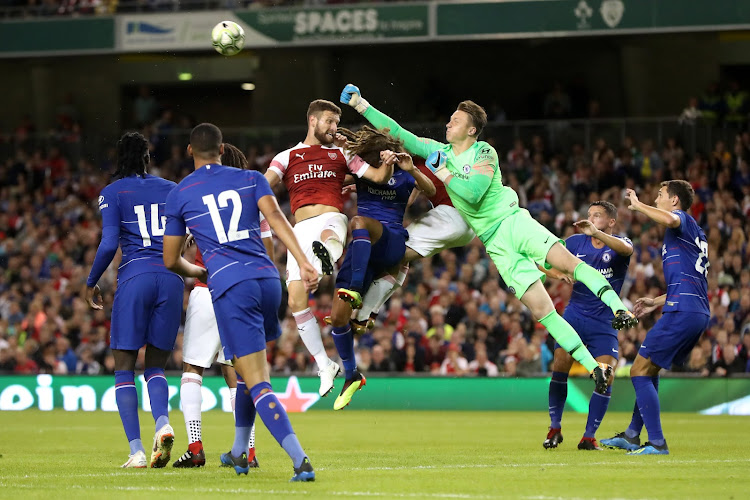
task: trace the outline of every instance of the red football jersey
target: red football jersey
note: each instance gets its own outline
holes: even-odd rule
[[[424,159],[415,156],[413,159],[415,166],[432,181],[436,188],[436,194],[429,199],[434,208],[440,205],[445,205],[453,207],[452,203],[445,187],[444,183],[440,180],[426,167]]]
[[[321,204],[337,208],[339,211],[343,210],[343,197],[341,193],[346,174],[350,173],[361,177],[370,165],[357,156],[348,157],[341,148],[335,146],[307,145],[299,142],[297,145],[276,155],[270,164],[269,169],[275,172],[284,182],[289,193],[292,214],[296,212],[300,207],[315,204]]]
[[[204,268],[206,267],[203,260],[201,252],[197,248],[196,253],[194,265],[202,267]],[[207,284],[204,283],[198,279],[195,279],[194,287],[207,287]]]

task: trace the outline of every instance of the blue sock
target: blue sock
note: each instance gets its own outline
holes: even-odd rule
[[[584,437],[589,438],[594,438],[606,412],[611,398],[612,387],[610,385],[604,394],[601,394],[594,392],[590,400],[588,417]]]
[[[345,369],[346,379],[351,379],[356,371],[356,361],[354,351],[354,337],[349,324],[342,327],[333,327],[332,332],[332,336],[336,347]]]
[[[147,387],[150,401],[152,415],[155,421],[155,429],[157,431],[169,423],[168,408],[169,391],[167,382],[164,374],[164,370],[160,368],[146,368],[144,372],[144,377],[147,383]]]
[[[628,438],[634,438],[639,436],[642,430],[644,424],[638,405],[637,400],[634,405],[633,415],[628,429],[626,429],[625,434]],[[651,377],[652,382],[658,394],[659,377],[657,376],[655,377]]]
[[[631,378],[636,394],[636,401],[648,433],[649,442],[655,445],[660,446],[665,443],[660,420],[660,405],[657,391],[652,377],[640,376]]]
[[[306,456],[295,434],[284,408],[280,403],[276,396],[271,390],[271,385],[267,382],[261,382],[250,389],[250,393],[252,397],[257,412],[265,425],[280,445],[285,450],[292,460],[295,467],[299,467]],[[264,390],[268,390],[268,392],[260,393]],[[247,448],[247,439],[244,445]]]
[[[371,242],[369,232],[365,229],[354,229],[352,232],[352,239],[349,250],[352,254],[351,267],[351,276],[350,289],[360,292],[362,291],[364,280],[370,257],[371,251]]]
[[[235,404],[235,438],[231,453],[233,456],[238,457],[243,453],[248,453],[248,443],[256,415],[256,411],[251,394],[241,376],[237,374],[237,388]]]
[[[138,399],[137,392],[134,381],[134,371],[115,371],[116,400],[119,414],[128,440],[130,445],[131,455],[139,451],[145,451],[141,441],[138,411]]]
[[[550,427],[554,429],[561,429],[561,422],[568,391],[567,381],[568,377],[567,373],[553,371],[549,387],[549,401]]]

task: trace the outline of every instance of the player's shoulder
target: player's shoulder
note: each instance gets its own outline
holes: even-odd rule
[[[579,233],[569,236],[565,241],[567,247],[577,247],[584,243],[588,237],[585,234]]]
[[[173,188],[177,186],[177,183],[171,180],[166,179],[155,175],[147,174],[144,178],[146,181],[156,186],[167,188],[171,190]]]
[[[488,143],[484,141],[478,141],[476,144],[476,152],[475,161],[478,162],[488,160],[494,163],[498,163],[498,156],[496,151],[494,147]]]
[[[298,142],[297,144],[284,150],[279,152],[274,158],[285,158],[287,159],[292,156],[293,153],[301,150],[310,148],[312,147],[301,142]]]

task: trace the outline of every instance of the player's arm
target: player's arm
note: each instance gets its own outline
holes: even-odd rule
[[[206,269],[191,263],[184,258],[182,254],[187,236],[187,230],[180,209],[179,192],[177,187],[171,191],[167,197],[165,211],[167,219],[163,241],[163,260],[165,267],[171,271],[184,277],[190,277],[197,278],[206,283],[208,278]]]
[[[260,233],[262,241],[267,253],[273,262],[274,260],[274,251],[273,238],[270,226],[268,222],[262,214],[260,214]]]
[[[654,221],[664,226],[675,229],[681,226],[681,219],[677,214],[648,205],[647,205],[639,200],[635,191],[631,189],[626,189],[626,199],[630,200],[629,210],[642,213]]]
[[[281,179],[275,171],[269,168],[264,175],[269,184],[272,189],[274,188],[280,183]]]
[[[390,151],[386,152],[386,154],[381,154],[381,163],[378,168],[366,168],[360,177],[374,183],[381,184],[386,183],[393,175],[394,168],[397,158],[396,154]]]
[[[289,151],[284,151],[277,154],[272,160],[264,176],[273,190],[280,183],[288,166],[289,160]]]
[[[94,309],[102,309],[103,307],[101,303],[102,299],[97,283],[112,261],[116,253],[119,246],[120,224],[120,216],[119,205],[116,196],[112,196],[103,191],[100,197],[99,207],[102,215],[102,237],[91,269],[87,281],[86,300],[90,307]],[[99,303],[95,302],[98,297]]]
[[[626,257],[632,255],[634,250],[632,244],[628,240],[616,237],[599,230],[595,227],[593,223],[588,220],[582,220],[574,223],[574,226],[581,230],[583,234],[590,236],[599,240],[619,255]]]
[[[663,293],[663,295],[656,298],[647,297],[639,298],[636,302],[633,309],[634,314],[639,318],[648,314],[665,304],[667,295]]]
[[[391,135],[403,141],[405,149],[413,154],[426,158],[432,152],[445,146],[441,143],[431,139],[418,137],[414,134],[404,129],[394,120],[372,106],[362,97],[358,87],[348,84],[343,90],[340,96],[340,102],[347,104],[353,107],[369,121],[373,126],[379,129],[388,128]]]
[[[489,188],[498,166],[497,153],[490,147],[487,154],[480,154],[471,168],[464,178],[454,176],[446,166],[446,154],[438,150],[427,158],[426,165],[445,185],[451,197],[456,196],[471,204],[476,204],[482,199]]]
[[[423,193],[428,197],[434,196],[436,192],[436,187],[432,181],[418,169],[414,165],[412,157],[407,153],[397,153],[396,157],[400,168],[410,174],[415,180],[417,189]]]

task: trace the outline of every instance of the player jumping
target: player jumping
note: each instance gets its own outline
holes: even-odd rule
[[[629,209],[644,214],[654,221],[666,227],[662,252],[663,266],[667,288],[666,293],[656,298],[645,297],[637,300],[634,310],[639,317],[648,314],[663,305],[661,317],[647,334],[640,347],[639,352],[630,370],[631,380],[635,389],[636,401],[631,422],[627,430],[600,442],[604,446],[628,450],[629,455],[670,454],[662,431],[658,393],[659,372],[662,368],[669,369],[673,364],[682,365],[709,324],[710,314],[707,290],[708,260],[708,244],[704,232],[692,217],[685,212],[692,206],[694,195],[693,187],[685,180],[673,180],[663,182],[656,198],[654,207],[644,204],[632,189],[626,190],[626,198],[630,200]],[[639,437],[645,423],[649,440],[641,446]]]
[[[342,110],[332,102],[324,100],[316,100],[310,103],[307,113],[307,135],[304,141],[274,157],[265,176],[272,188],[283,180],[290,197],[291,209],[295,218],[294,233],[305,253],[306,258],[315,265],[320,274],[332,274],[334,263],[341,257],[347,234],[347,217],[341,212],[344,204],[342,189],[346,174],[350,173],[377,183],[387,181],[382,169],[372,169],[359,158],[347,156],[341,148],[333,144]],[[333,388],[333,381],[341,371],[339,365],[328,358],[323,343],[319,325],[308,304],[308,295],[301,280],[299,266],[295,256],[287,252],[287,280],[289,306],[295,319],[300,337],[310,353],[316,360],[320,382],[319,394],[325,397]]]
[[[565,241],[568,250],[601,273],[608,281],[616,293],[620,293],[634,247],[629,239],[613,236],[612,231],[616,223],[617,209],[611,202],[596,201],[588,208],[588,219],[574,223],[583,233],[571,236]],[[612,312],[580,282],[573,286],[571,299],[562,316],[579,334],[583,342],[598,362],[615,367],[618,359],[618,333],[611,325],[613,317]],[[549,411],[551,423],[547,437],[543,444],[545,448],[556,448],[563,440],[561,429],[562,416],[567,396],[567,379],[574,359],[556,343],[554,353],[553,369],[549,389]],[[583,437],[577,446],[581,450],[600,450],[594,437],[605,415],[611,396],[612,376],[604,394],[593,393],[590,400],[588,419]],[[562,278],[572,284],[572,278],[556,271],[548,271],[549,275],[555,278]]]
[[[101,299],[98,281],[111,262],[119,246],[122,250],[122,260],[118,270],[118,282],[112,310],[110,346],[115,360],[115,392],[118,409],[130,448],[130,456],[122,468],[164,467],[169,461],[175,433],[169,423],[168,410],[169,393],[164,368],[173,349],[181,320],[184,282],[165,267],[161,257],[165,202],[175,183],[147,174],[146,169],[150,159],[147,140],[139,133],[131,132],[123,135],[117,143],[117,180],[103,189],[99,198],[99,206],[102,217],[102,239],[88,278],[86,297],[91,308],[103,309],[94,299]],[[156,423],[151,458],[147,462],[140,434],[137,391],[134,380],[134,370],[139,349],[146,345],[144,377],[147,383],[152,415]]]
[[[487,121],[485,110],[471,101],[461,102],[446,126],[446,144],[417,136],[401,128],[399,124],[373,107],[361,96],[358,88],[350,84],[345,87],[340,96],[341,101],[353,107],[377,128],[389,128],[391,134],[403,140],[406,150],[413,154],[427,158],[426,164],[445,185],[454,205],[485,245],[509,289],[528,307],[533,315],[549,331],[559,344],[587,369],[595,380],[597,392],[605,393],[612,367],[599,364],[590,354],[575,331],[554,309],[553,304],[540,279],[543,275],[536,265],[548,265],[573,276],[584,284],[614,312],[613,328],[629,327],[637,322],[634,315],[625,308],[618,295],[600,273],[571,254],[557,237],[533,219],[527,211],[519,207],[517,194],[510,188],[503,185],[496,152],[490,145],[477,139]]]

